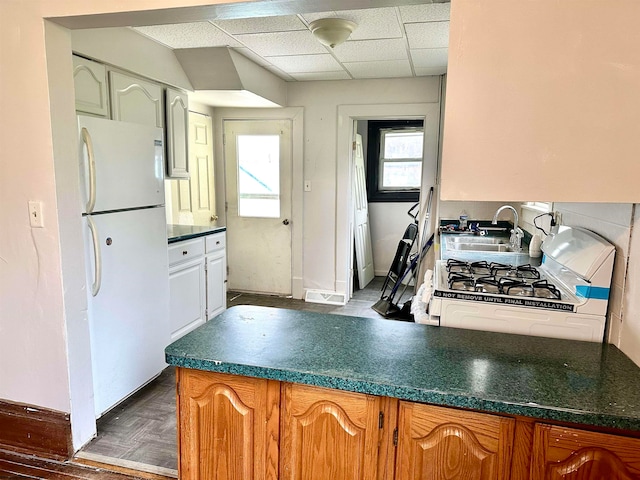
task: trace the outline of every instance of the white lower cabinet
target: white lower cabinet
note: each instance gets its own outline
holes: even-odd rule
[[[226,266],[225,233],[221,232],[208,236],[179,242],[169,245],[170,320],[171,330],[171,341],[176,340],[226,309]]]

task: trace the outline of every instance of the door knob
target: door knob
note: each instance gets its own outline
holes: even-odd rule
[[[289,223],[290,223],[288,219],[284,219],[282,223],[284,224],[282,225],[289,225]]]
[[[213,222],[218,220],[218,216],[217,215],[213,215],[210,217],[210,221]]]

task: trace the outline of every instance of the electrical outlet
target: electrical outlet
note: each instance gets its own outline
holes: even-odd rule
[[[28,203],[30,223],[31,227],[38,228],[44,228],[42,213],[42,203],[37,201],[29,201]]]
[[[553,218],[555,225],[561,225],[562,221],[562,216],[560,212],[556,211],[554,211],[553,214]]]

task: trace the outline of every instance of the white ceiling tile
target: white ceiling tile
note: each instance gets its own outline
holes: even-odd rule
[[[318,54],[316,55],[299,55],[285,56],[267,57],[267,60],[273,65],[290,74],[304,72],[319,72],[338,71],[343,70],[340,64],[329,54]]]
[[[354,22],[358,25],[349,38],[352,40],[359,40],[389,38],[403,38],[403,32],[395,8],[389,7],[387,8],[353,10],[339,11],[335,12],[337,17],[346,19]]]
[[[444,48],[448,47],[449,39],[449,21],[443,21],[437,22],[415,23],[405,24],[405,27],[410,49],[430,48]]]
[[[300,81],[310,81],[333,80],[347,80],[351,78],[348,73],[343,70],[339,71],[331,72],[309,72],[293,73],[292,76],[295,80]]]
[[[445,66],[443,67],[415,67],[416,76],[425,76],[442,75],[447,72],[447,67]]]
[[[448,48],[437,48],[435,49],[414,49],[410,51],[412,60],[414,67],[446,67],[448,62]]]
[[[252,18],[220,20],[210,22],[218,26],[228,33],[233,34],[262,33],[302,30],[307,30],[306,25],[295,15],[279,16]]]
[[[450,3],[432,3],[434,4],[412,5],[398,7],[400,12],[402,23],[410,23],[436,21],[448,21],[450,18]]]
[[[394,60],[407,59],[408,56],[404,39],[385,39],[381,40],[348,41],[334,48],[334,53],[341,62],[358,62],[371,61]]]
[[[332,11],[327,11],[329,12],[307,13],[299,15],[308,23],[312,23],[311,22],[316,20],[325,18],[336,17],[338,16],[336,12]]]
[[[250,34],[237,35],[236,38],[241,42],[259,55],[264,56],[296,55],[305,54],[314,54],[327,53],[326,48],[315,39],[309,30],[303,31],[294,31],[274,33]]]
[[[355,79],[374,78],[413,77],[408,60],[392,60],[391,61],[361,62],[343,63],[344,66],[351,74]]]
[[[242,45],[231,37],[213,25],[207,22],[199,22],[197,23],[191,23],[136,27],[135,30],[159,42],[172,48],[190,48],[205,47],[228,46],[234,47]]]
[[[268,66],[271,64],[262,57],[258,55],[250,49],[245,47],[239,48],[234,48],[234,50],[251,60],[255,63],[262,66]]]

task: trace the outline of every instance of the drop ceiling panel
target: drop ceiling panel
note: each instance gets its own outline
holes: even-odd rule
[[[401,38],[399,39],[369,40],[357,41],[349,41],[335,47],[334,52],[335,56],[342,62],[355,62],[408,59],[408,57],[405,40]]]
[[[411,23],[405,25],[405,29],[410,49],[433,48],[448,48],[449,36],[449,21],[443,21],[441,22]]]
[[[139,27],[135,27],[135,30],[154,39],[159,42],[174,49],[181,48],[214,47],[219,46],[225,46],[238,47],[242,45],[232,37],[226,34],[213,25],[207,22],[164,25]]]
[[[347,80],[351,78],[348,73],[343,70],[339,71],[331,72],[308,72],[294,73],[291,75],[295,80],[300,81],[309,81],[332,80]]]
[[[330,54],[326,53],[327,54],[307,55],[281,56],[273,57],[268,57],[268,60],[275,66],[288,73],[313,72],[319,72],[338,71],[343,70],[341,66]]]
[[[447,72],[447,66],[441,67],[416,67],[414,68],[416,76],[423,76],[442,75]]]
[[[351,40],[362,40],[388,38],[402,38],[403,34],[402,27],[398,19],[398,13],[396,9],[392,7],[385,8],[354,10],[308,14],[301,15],[309,23],[318,19],[336,17],[341,18],[355,22],[358,25],[350,37]]]
[[[250,18],[212,21],[211,23],[218,26],[228,33],[233,34],[264,33],[301,30],[307,30],[307,26],[295,15],[281,16]]]
[[[446,67],[448,56],[448,48],[438,48],[436,49],[414,49],[410,51],[412,60],[414,67]]]
[[[272,33],[250,34],[244,34],[235,36],[238,40],[258,54],[264,57],[269,56],[294,55],[313,54],[327,53],[326,48],[315,39],[309,30],[304,31],[295,31]]]
[[[402,6],[398,7],[399,9],[401,20],[404,23],[428,22],[435,21],[448,21],[450,17],[450,3],[435,3],[433,4]]]
[[[392,60],[390,61],[368,62],[359,62],[343,63],[343,65],[355,79],[378,78],[413,77],[410,65],[408,60]]]

